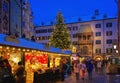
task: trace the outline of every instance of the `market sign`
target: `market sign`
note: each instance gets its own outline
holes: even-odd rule
[[[13,42],[18,44],[19,42],[19,40],[15,37],[17,36],[11,35],[5,37],[5,41],[9,42]]]

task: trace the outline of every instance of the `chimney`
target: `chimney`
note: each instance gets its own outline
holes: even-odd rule
[[[97,8],[94,12],[95,17],[96,16],[99,15],[99,10]]]

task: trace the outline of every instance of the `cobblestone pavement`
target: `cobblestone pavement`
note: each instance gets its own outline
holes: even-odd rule
[[[66,78],[64,82],[59,81],[54,83],[120,83],[120,75],[106,75],[106,73],[99,73],[93,72],[93,79],[91,80],[90,81],[87,77],[87,73],[85,79],[86,80],[82,80],[81,78],[78,80],[75,79],[75,75],[73,74],[67,77]]]

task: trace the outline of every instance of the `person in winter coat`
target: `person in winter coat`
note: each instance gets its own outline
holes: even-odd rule
[[[81,65],[80,63],[81,71],[81,76],[82,80],[84,80],[86,71],[86,68],[85,61],[82,61]]]
[[[4,83],[15,83],[15,79],[12,73],[12,68],[10,64],[9,63],[8,59],[3,59],[4,69]]]
[[[74,64],[74,72],[76,76],[76,80],[79,80],[80,66],[79,60],[78,62],[77,60]]]
[[[6,59],[3,60],[4,66],[6,68],[7,68],[9,73],[12,74],[12,69],[11,65],[10,65],[8,60]]]
[[[86,63],[86,64],[88,75],[89,80],[92,80],[92,76],[93,68],[93,64],[91,60]]]
[[[97,61],[97,65],[98,73],[102,72],[101,71],[102,66],[102,62],[101,61]]]
[[[4,75],[4,64],[2,60],[0,60],[0,83],[4,83],[3,77]]]
[[[66,62],[65,63],[62,59],[60,62],[60,71],[61,77],[61,81],[64,81],[66,72],[67,67]]]
[[[26,79],[25,74],[26,72],[24,66],[23,67],[22,62],[18,62],[18,67],[16,71],[16,83],[26,83]]]

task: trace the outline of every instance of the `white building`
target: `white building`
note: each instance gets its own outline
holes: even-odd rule
[[[117,20],[117,16],[102,15],[99,15],[96,11],[94,16],[78,17],[73,17],[66,19],[65,20],[66,27],[69,29],[71,36],[71,41],[73,45],[77,48],[77,53],[78,53],[82,56],[90,56],[90,57],[98,55],[105,56],[110,55],[114,55],[114,53],[115,53],[113,48],[113,44],[117,44],[118,38],[118,33]],[[36,26],[35,29],[35,33],[36,41],[39,43],[48,44],[49,38],[54,28],[53,22],[48,22],[50,23],[45,23],[40,26]]]

